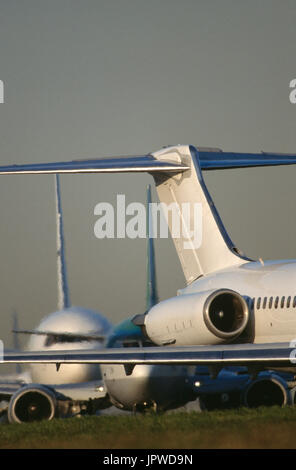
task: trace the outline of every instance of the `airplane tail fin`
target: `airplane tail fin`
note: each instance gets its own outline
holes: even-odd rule
[[[156,277],[155,260],[154,244],[153,239],[151,236],[152,230],[152,224],[150,208],[151,206],[151,187],[149,184],[147,187],[147,208],[146,212],[147,216],[147,222],[146,226],[147,232],[146,234],[147,238],[147,264],[146,268],[147,272],[147,280],[146,303],[146,307],[147,311],[151,309],[158,302],[157,281]]]
[[[142,155],[120,157],[100,158],[47,163],[11,165],[0,166],[0,175],[17,174],[96,173],[130,173],[148,172],[154,177],[159,197],[164,206],[174,204],[181,215],[182,225],[182,237],[174,237],[174,224],[172,220],[168,220],[179,258],[181,262],[187,283],[191,282],[199,276],[208,274],[217,270],[244,263],[250,260],[242,255],[234,246],[225,229],[204,182],[202,171],[222,169],[264,166],[291,165],[296,163],[296,154],[258,153],[260,154],[222,152],[218,149],[206,149],[185,145],[165,148],[158,152]],[[63,249],[63,237],[60,235],[60,278],[61,304],[69,306],[69,302]],[[189,216],[186,204],[190,206]],[[62,225],[58,224],[61,232]]]
[[[19,328],[18,323],[18,318],[17,311],[15,310],[13,310],[12,315],[12,323],[13,329],[12,327],[13,335],[13,347],[15,351],[20,351],[19,337],[18,336],[16,332]],[[20,364],[16,364],[16,373],[21,375],[22,369]]]
[[[58,309],[61,310],[70,307],[70,300],[68,284],[66,263],[65,256],[65,246],[63,226],[63,218],[61,202],[60,187],[59,175],[57,173],[55,176],[56,212],[56,217],[57,239],[57,269],[58,291]]]
[[[167,148],[152,154],[157,160],[166,160],[185,165],[190,168],[178,175],[166,175],[159,173],[153,174],[159,198],[164,208],[166,217],[185,276],[188,284],[199,277],[227,267],[238,265],[250,260],[242,255],[235,247],[225,229],[205,184],[202,174],[198,151],[195,147],[185,145]],[[177,220],[167,211],[169,207],[176,210],[178,214]],[[176,231],[176,221],[179,225]],[[173,234],[177,231],[177,237]]]

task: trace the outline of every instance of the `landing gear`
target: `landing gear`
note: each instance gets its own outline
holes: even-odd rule
[[[158,411],[158,407],[156,402],[154,401],[148,401],[150,402],[136,403],[133,406],[133,414],[141,413],[152,412],[156,414]]]

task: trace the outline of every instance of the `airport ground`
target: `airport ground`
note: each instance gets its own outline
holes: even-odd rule
[[[242,408],[233,410],[205,412],[201,413],[196,411],[179,411],[174,413],[135,415],[107,415],[65,419],[57,419],[47,422],[8,425],[2,424],[0,428],[0,449],[136,449],[254,449],[296,449],[295,435],[296,425],[296,407],[273,407],[253,409]]]

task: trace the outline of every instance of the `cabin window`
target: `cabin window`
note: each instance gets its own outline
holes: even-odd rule
[[[285,297],[284,295],[281,299],[281,306],[280,304],[281,308],[284,308],[285,302]]]
[[[261,298],[260,296],[257,300],[257,310],[260,309],[261,303]]]
[[[264,297],[263,304],[262,308],[263,307],[264,310],[266,308],[267,302],[267,297]]]
[[[296,306],[296,295],[293,300],[293,308],[295,308]]]
[[[269,302],[269,309],[273,308],[272,307],[273,301],[273,297],[270,297]]]
[[[278,295],[275,299],[275,301],[274,308],[277,309],[278,307],[279,301],[279,299]]]
[[[289,308],[290,308],[291,301],[291,297],[290,295],[287,299],[287,302],[286,307]]]

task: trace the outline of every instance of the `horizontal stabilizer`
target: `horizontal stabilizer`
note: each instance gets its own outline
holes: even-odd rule
[[[90,333],[78,333],[54,331],[49,331],[31,330],[20,329],[16,330],[13,330],[13,333],[20,334],[36,335],[49,336],[61,338],[64,340],[68,340],[73,342],[74,340],[78,342],[81,341],[104,341],[106,338],[106,336],[100,334]]]
[[[0,166],[0,174],[50,174],[59,173],[63,174],[72,173],[118,173],[125,172],[174,173],[181,173],[190,168],[184,163],[173,161],[168,158],[159,160],[152,155],[148,154],[140,156],[126,156],[88,159],[84,160],[76,160],[64,162],[41,163]],[[272,166],[296,164],[296,154],[265,153],[265,152],[256,154],[250,153],[224,152],[218,149],[208,149],[195,147],[195,154],[198,156],[200,168],[205,171],[210,170],[253,167],[262,166]]]
[[[234,153],[219,151],[215,151],[199,150],[197,147],[201,170],[210,170],[243,168],[252,167],[285,165],[296,164],[296,154],[287,154],[265,153],[264,152],[256,154],[250,153]]]
[[[64,174],[71,173],[109,173],[132,172],[169,172],[176,173],[184,171],[188,169],[185,165],[168,161],[161,161],[156,159],[150,155],[136,156],[116,157],[81,160],[77,160],[66,162],[43,163],[31,164],[12,165],[0,166],[0,174],[49,174],[60,173]]]

